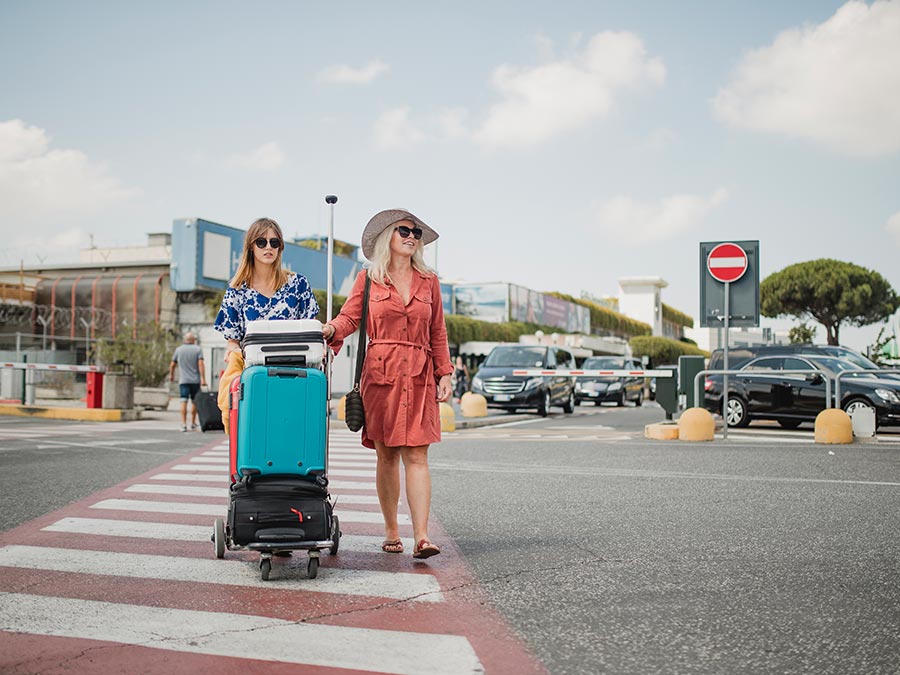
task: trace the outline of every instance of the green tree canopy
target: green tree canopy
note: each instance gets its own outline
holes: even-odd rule
[[[760,285],[760,308],[763,315],[768,317],[793,316],[802,319],[811,318],[825,326],[828,344],[839,345],[839,332],[842,324],[862,326],[878,322],[889,316],[896,308],[900,299],[889,283],[878,273],[854,264],[830,259],[819,259],[789,266],[767,277]]]

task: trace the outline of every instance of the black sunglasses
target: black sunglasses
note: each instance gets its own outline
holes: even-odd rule
[[[266,248],[267,243],[274,249],[280,249],[282,242],[280,238],[272,238],[267,240],[265,237],[258,237],[254,242],[257,248],[262,249]]]
[[[422,229],[418,227],[410,228],[406,226],[398,226],[394,229],[399,233],[402,238],[408,238],[411,233],[415,240],[421,240],[423,233]]]

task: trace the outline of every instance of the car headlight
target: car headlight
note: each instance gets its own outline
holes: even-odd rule
[[[900,403],[900,398],[894,391],[887,389],[879,388],[875,390],[876,395],[877,395],[884,400],[894,404]]]
[[[527,390],[537,388],[541,386],[543,382],[543,378],[538,377],[536,378],[531,378],[525,382],[524,390]]]
[[[472,383],[473,389],[477,389],[479,390],[483,389],[483,383],[482,379],[478,376],[474,376]]]
[[[574,386],[576,392],[581,392],[582,390],[582,383],[577,381],[576,380],[575,386],[575,388]]]
[[[615,391],[622,388],[622,383],[617,381],[612,383],[608,386],[608,391]]]

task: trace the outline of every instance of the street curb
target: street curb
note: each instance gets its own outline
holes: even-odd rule
[[[0,416],[31,417],[45,419],[56,419],[99,422],[119,422],[140,420],[143,410],[142,408],[130,409],[101,409],[73,408],[48,406],[8,405],[0,405]]]

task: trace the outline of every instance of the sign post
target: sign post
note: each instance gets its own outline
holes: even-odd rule
[[[746,273],[748,266],[748,255],[742,247],[734,243],[728,242],[718,244],[709,252],[706,262],[706,266],[709,273],[715,280],[724,284],[724,333],[725,337],[723,353],[723,363],[725,372],[729,370],[730,284],[738,280]],[[722,401],[723,427],[723,438],[727,440],[728,428],[728,374],[723,374],[723,397]]]

